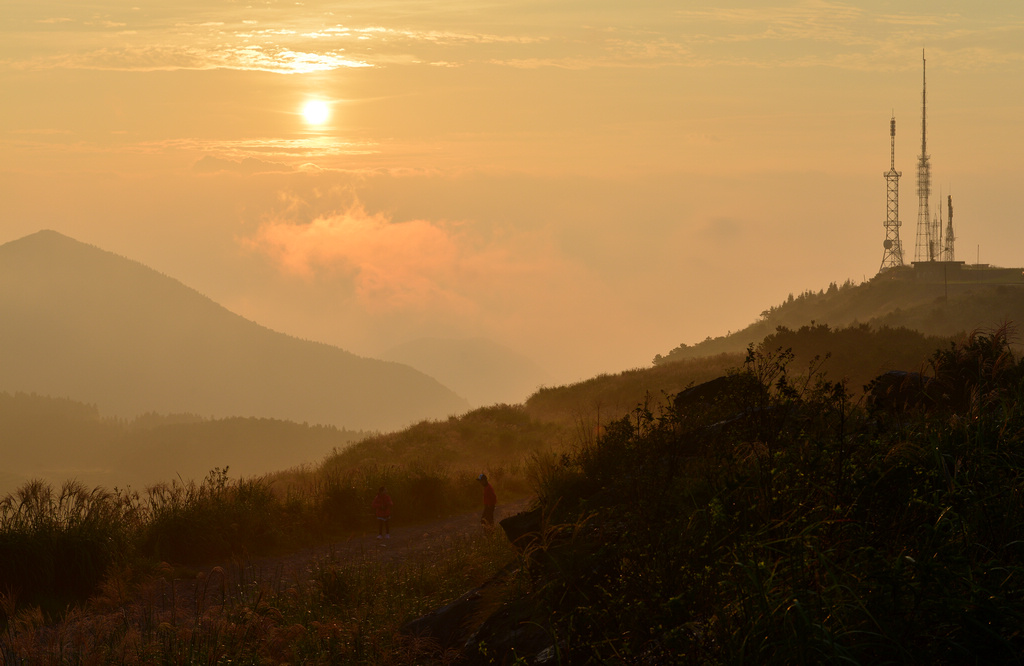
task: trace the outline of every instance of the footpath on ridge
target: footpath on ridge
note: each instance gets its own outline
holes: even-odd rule
[[[305,548],[289,554],[248,558],[220,566],[207,565],[199,568],[196,576],[165,581],[165,585],[174,586],[172,597],[176,599],[182,613],[187,615],[190,608],[204,608],[219,602],[221,580],[214,580],[222,575],[226,578],[225,582],[266,585],[275,590],[283,585],[304,583],[309,577],[314,564],[325,559],[367,561],[400,561],[415,556],[424,551],[442,549],[448,544],[467,537],[484,529],[480,523],[482,509],[426,523],[402,525],[400,518],[391,526],[391,539],[376,539],[376,520],[372,525],[375,531],[358,534],[320,546]],[[495,514],[495,529],[501,529],[497,522],[528,509],[533,498],[520,498],[497,506]]]

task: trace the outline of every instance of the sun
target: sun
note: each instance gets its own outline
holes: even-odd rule
[[[312,100],[303,105],[302,114],[307,123],[313,125],[320,125],[327,121],[330,115],[330,109],[326,102],[318,100]]]

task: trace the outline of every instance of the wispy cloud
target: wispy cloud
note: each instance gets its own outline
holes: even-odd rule
[[[891,70],[891,58],[898,45],[927,45],[950,54],[952,61],[958,61],[962,40],[969,37],[974,43],[990,45],[982,57],[977,53],[970,59],[960,61],[958,65],[979,67],[1016,61],[1023,52],[1024,17],[1000,12],[973,12],[971,16],[946,11],[902,12],[875,12],[865,3],[848,3],[809,0],[772,7],[758,7],[675,10],[674,15],[686,26],[681,39],[691,45],[703,64],[763,67],[795,67],[818,66],[860,70]],[[1007,39],[1006,34],[1013,34],[1017,40]],[[907,67],[917,66],[908,62]]]
[[[882,9],[869,2],[837,2],[833,0],[785,0],[772,6],[715,6],[674,8],[671,3],[643,3],[598,15],[556,3],[547,11],[519,7],[516,22],[510,25],[502,7],[479,10],[470,17],[453,7],[448,9],[463,21],[444,26],[420,14],[400,10],[400,4],[389,7],[354,6],[347,22],[339,22],[328,8],[315,2],[306,7],[221,7],[214,11],[194,6],[177,12],[163,24],[132,12],[76,20],[77,25],[62,26],[60,34],[40,32],[34,59],[4,63],[21,69],[74,68],[129,70],[226,69],[263,71],[286,74],[322,72],[346,68],[396,65],[457,67],[477,63],[524,69],[551,67],[567,69],[736,66],[787,67],[822,66],[859,69],[887,69],[893,44],[912,43],[953,50],[957,44],[944,44],[970,35],[979,49],[971,58],[989,58],[976,64],[1005,62],[1023,51],[1024,18],[1007,11],[919,11]],[[67,17],[34,18],[34,23],[71,23]],[[121,28],[120,43],[111,45],[109,28]]]
[[[378,149],[374,144],[344,141],[334,138],[315,137],[304,139],[253,139],[231,140],[198,140],[194,139],[139,143],[141,150],[151,149],[159,152],[170,148],[207,153],[226,159],[240,160],[254,157],[262,159],[271,159],[293,164],[313,158],[321,159],[339,156],[366,155],[376,153]]]
[[[298,51],[284,48],[269,49],[256,45],[246,45],[212,50],[200,47],[182,47],[157,45],[98,49],[86,52],[40,57],[8,64],[12,69],[35,70],[58,68],[121,71],[147,71],[227,69],[292,74],[350,68],[371,67],[370,63],[355,59],[337,51],[313,52]]]
[[[376,26],[338,24],[323,26],[318,17],[288,16],[279,21],[244,19],[233,21],[209,20],[177,20],[164,25],[138,25],[124,21],[102,20],[76,21],[60,18],[36,19],[37,24],[76,23],[78,28],[62,31],[59,36],[39,32],[33,58],[0,60],[7,67],[24,70],[64,68],[124,71],[148,71],[190,69],[226,69],[290,74],[328,71],[345,68],[370,67],[380,63],[463,63],[474,56],[463,53],[455,58],[435,56],[438,51],[488,45],[527,45],[545,42],[547,37]],[[112,44],[103,29],[119,28],[120,43]],[[417,46],[436,54],[422,58],[414,52]]]
[[[296,168],[282,163],[265,161],[250,157],[239,160],[230,160],[207,155],[193,165],[193,171],[200,173],[214,174],[223,173],[234,173],[248,175],[260,173],[276,173],[292,171]]]
[[[149,141],[136,141],[121,132],[110,142],[74,140],[74,132],[61,129],[11,130],[9,138],[0,138],[0,150],[16,150],[42,154],[90,156],[165,156],[171,154],[195,156],[194,171],[201,173],[225,172],[256,173],[298,170],[335,170],[344,165],[347,171],[359,171],[350,164],[351,157],[374,155],[379,151],[374,144],[343,141],[331,138],[316,137],[305,139],[172,139]]]

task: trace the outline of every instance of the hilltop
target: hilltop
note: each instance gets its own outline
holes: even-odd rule
[[[48,230],[0,245],[0,391],[34,393],[95,404],[102,414],[130,419],[149,412],[197,414],[208,417],[261,417],[331,425],[359,430],[393,429],[427,418],[439,418],[467,410],[468,403],[433,378],[402,364],[360,357],[339,348],[274,332],[231,312],[192,289],[141,264]]]
[[[826,324],[834,329],[865,323],[874,328],[908,328],[929,336],[949,337],[979,329],[994,329],[1006,322],[1024,322],[1024,284],[949,283],[895,279],[884,272],[863,283],[830,284],[828,288],[817,292],[810,290],[795,296],[791,293],[784,302],[763,311],[760,319],[741,330],[690,345],[684,343],[653,360],[655,365],[724,353],[741,353],[749,344],[757,344],[780,327],[792,329],[814,324]]]

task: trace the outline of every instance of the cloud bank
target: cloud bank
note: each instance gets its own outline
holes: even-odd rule
[[[488,241],[469,224],[430,221],[421,219],[397,222],[382,212],[370,213],[358,202],[343,211],[320,216],[307,223],[278,220],[264,223],[247,245],[270,257],[281,270],[311,281],[343,281],[349,283],[353,294],[363,308],[371,312],[440,312],[462,317],[471,317],[486,307],[487,300],[504,292],[532,288],[554,269],[552,258],[528,254],[523,242]]]

